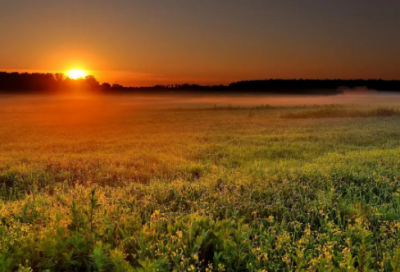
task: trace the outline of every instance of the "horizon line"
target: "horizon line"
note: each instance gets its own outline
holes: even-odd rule
[[[107,81],[99,83],[100,85],[104,84],[108,84],[112,86],[117,85],[121,86],[125,88],[147,88],[152,87],[161,86],[165,87],[170,86],[194,85],[206,87],[219,86],[225,86],[227,87],[232,84],[237,83],[243,82],[266,81],[272,80],[279,81],[400,81],[400,79],[393,79],[371,78],[347,78],[349,79],[341,78],[305,78],[301,77],[299,78],[267,78],[261,79],[263,78],[253,79],[244,79],[230,82],[226,84],[222,83],[218,84],[211,84],[191,83],[187,82],[183,83],[170,83],[147,85],[148,86],[138,85],[130,85],[130,86],[117,83],[111,83]],[[0,70],[0,73],[17,74],[50,74],[54,75],[59,74],[63,74],[67,78],[71,80],[77,80],[68,77],[66,72],[33,72],[11,71],[9,72],[4,70]],[[93,77],[97,80],[96,75],[89,74],[84,78],[80,79],[84,79],[87,77]]]

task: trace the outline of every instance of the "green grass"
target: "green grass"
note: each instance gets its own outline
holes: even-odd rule
[[[375,114],[381,110],[327,106],[316,110],[311,107],[262,107],[251,109],[246,108],[171,110],[135,110],[126,108],[115,111],[95,111],[89,107],[84,110],[50,113],[43,110],[2,112],[0,122],[0,271],[265,271],[366,271],[375,270],[396,271],[400,270],[400,141],[400,116]],[[311,117],[316,112],[330,112],[325,118],[303,117],[281,118],[291,113],[301,115],[305,112]],[[369,112],[368,118],[350,117],[349,112]],[[330,118],[341,114],[349,118]]]
[[[399,116],[400,112],[398,109],[390,108],[384,108],[384,107],[373,109],[368,110],[350,109],[340,109],[333,107],[329,107],[316,110],[309,110],[300,112],[296,112],[292,113],[293,112],[282,114],[282,118],[296,119],[317,118],[346,118],[367,117],[380,117]]]

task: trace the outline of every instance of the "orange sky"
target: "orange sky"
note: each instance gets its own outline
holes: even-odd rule
[[[153,0],[146,1],[132,0],[92,0],[82,1],[18,0],[12,1],[0,1],[0,70],[26,72],[63,72],[70,69],[79,68],[87,70],[102,82],[117,83],[129,86],[180,83],[223,84],[240,80],[274,78],[370,78],[399,79],[400,55],[400,36],[397,29],[400,24],[400,1],[350,0],[323,1],[311,0],[298,1],[292,0],[249,0],[193,1],[175,0],[171,1]]]

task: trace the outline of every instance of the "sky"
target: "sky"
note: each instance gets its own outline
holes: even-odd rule
[[[127,86],[140,86],[179,83],[222,84],[242,80],[277,78],[365,78],[400,79],[400,0],[67,0],[0,0],[0,71],[37,72],[63,72],[75,68],[86,69],[101,82],[117,83]]]

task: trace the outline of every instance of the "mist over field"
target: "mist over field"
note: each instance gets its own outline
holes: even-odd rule
[[[57,95],[53,96],[43,95],[0,95],[0,112],[8,111],[12,110],[17,111],[29,110],[44,111],[52,110],[56,111],[69,109],[82,110],[98,110],[107,112],[107,110],[146,109],[179,109],[229,107],[245,107],[274,106],[301,106],[339,104],[377,107],[382,106],[396,107],[400,105],[400,94],[392,92],[379,92],[361,89],[356,91],[352,90],[348,92],[344,91],[343,94],[333,95],[278,95],[246,94],[240,95],[236,94],[230,95],[223,94],[217,95],[207,94],[149,95],[131,95],[127,94],[115,95],[96,95],[92,94],[72,95]]]
[[[382,107],[396,109],[400,107],[400,95],[389,93],[372,94],[367,92],[357,94],[344,94],[331,96],[293,96],[287,95],[283,96],[273,95],[201,95],[197,94],[175,95],[74,95],[58,95],[54,96],[40,95],[0,95],[0,117],[7,118],[10,114],[18,118],[19,122],[29,125],[33,124],[65,126],[73,130],[80,126],[106,125],[121,120],[128,120],[138,114],[148,111],[183,110],[239,110],[245,115],[256,113],[256,109],[272,108],[263,114],[274,116],[278,112],[298,111],[302,109],[309,109],[328,106],[334,106],[347,108],[354,107],[361,109],[370,109]]]

